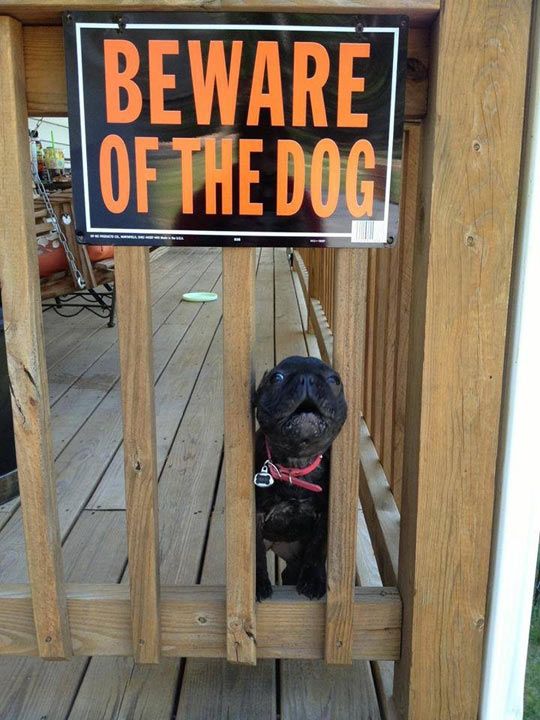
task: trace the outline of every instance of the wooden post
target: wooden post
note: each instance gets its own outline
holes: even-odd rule
[[[399,571],[399,582],[404,608],[402,660],[396,666],[395,697],[403,718],[422,720],[476,720],[478,711],[491,538],[500,406],[509,290],[520,161],[531,0],[502,3],[491,0],[472,0],[466,3],[447,1],[434,32],[437,62],[433,64],[432,91],[424,151],[424,217],[423,242],[417,243],[413,287],[412,322]]]
[[[160,655],[158,499],[152,339],[149,252],[146,247],[116,247],[115,252],[115,276],[118,316],[124,437],[124,464],[126,495],[126,509],[133,651],[135,660],[142,663],[158,663]]]
[[[29,578],[32,590],[33,611],[39,654],[46,658],[65,658],[72,654],[66,606],[50,423],[49,395],[44,352],[44,344],[33,204],[25,92],[22,29],[19,23],[8,17],[0,17],[0,154],[5,171],[0,176],[0,276],[17,456],[18,471]]]
[[[364,370],[364,345],[366,314],[367,280],[367,252],[356,249],[337,249],[335,253],[333,365],[342,377],[348,405],[348,419],[332,447],[329,513],[327,570],[328,577],[325,656],[328,663],[345,664],[352,662],[353,601],[355,577],[357,508],[359,491],[359,444],[362,382]]]
[[[224,454],[226,489],[226,508],[227,656],[230,661],[248,664],[256,664],[255,583],[255,509],[253,480],[254,468],[254,424],[253,415],[254,367],[253,359],[255,336],[255,248],[223,248],[224,383]]]

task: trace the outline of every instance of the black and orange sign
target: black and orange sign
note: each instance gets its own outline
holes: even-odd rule
[[[72,163],[77,234],[83,243],[134,245],[204,245],[339,246],[392,245],[397,234],[401,168],[407,21],[404,17],[266,13],[128,13],[119,18],[108,13],[67,14],[64,19]]]

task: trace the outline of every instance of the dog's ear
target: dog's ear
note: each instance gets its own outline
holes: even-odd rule
[[[259,399],[260,393],[265,383],[265,381],[268,375],[269,375],[269,371],[265,371],[261,380],[259,384],[254,393],[253,400],[253,407],[256,407]]]

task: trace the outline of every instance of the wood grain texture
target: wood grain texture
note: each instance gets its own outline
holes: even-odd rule
[[[254,384],[253,349],[255,338],[255,248],[223,248],[223,314],[224,336],[223,344],[224,360],[224,457],[226,486],[227,618],[227,656],[230,661],[251,664],[256,664],[255,573],[255,502],[253,481],[254,433],[253,402]]]
[[[302,255],[297,249],[293,253],[293,267],[296,273],[302,293],[306,307],[308,320],[306,330],[310,332],[314,333],[316,340],[320,357],[325,362],[331,364],[333,352],[333,338],[331,329],[325,313],[320,301],[314,297],[310,297],[310,289],[309,275]]]
[[[307,354],[307,346],[299,313],[298,304],[292,279],[292,273],[287,252],[284,248],[276,248],[274,252],[275,304],[275,315],[274,319],[275,327],[274,333],[275,339],[275,356],[277,362],[290,355],[298,355],[303,356]]]
[[[79,0],[46,2],[33,0],[0,0],[0,11],[18,19],[26,25],[60,25],[62,12],[69,10],[135,11],[150,10],[190,10],[219,11],[231,10],[256,11],[261,10],[317,12],[359,12],[389,14],[407,14],[413,26],[429,26],[440,9],[440,0],[364,0],[360,3],[356,0],[277,0],[267,3],[262,0],[216,0],[210,3],[198,0],[118,0],[114,3],[109,0]]]
[[[0,662],[0,719],[5,720],[34,720],[38,718],[65,719],[70,711],[72,700],[78,689],[87,665],[86,658],[71,658],[69,662],[43,662],[39,657],[1,657]],[[125,565],[126,549],[125,512],[82,512],[63,548],[66,577],[69,582],[118,582]],[[110,687],[115,685],[116,675],[109,673],[107,679],[102,678],[100,693],[107,695]],[[96,696],[87,707],[95,712]],[[82,714],[74,718],[82,720]],[[101,717],[96,713],[93,717]]]
[[[404,175],[402,194],[402,205],[400,209],[400,233],[399,244],[400,264],[398,326],[396,345],[394,403],[392,434],[392,471],[390,479],[393,493],[397,506],[401,508],[401,500],[403,476],[406,400],[410,326],[410,309],[411,305],[414,249],[418,231],[420,172],[422,129],[421,125],[408,123],[405,130],[403,159]]]
[[[374,355],[377,306],[377,272],[378,252],[374,249],[369,249],[368,254],[367,288],[366,323],[365,343],[364,358],[364,371],[363,384],[364,388],[363,397],[363,414],[370,429],[373,425],[374,413]]]
[[[163,470],[159,484],[161,579],[165,585],[191,585],[197,582],[205,543],[208,519],[213,503],[215,484],[219,470],[223,438],[222,389],[222,338],[218,331],[209,348],[202,339],[202,328],[213,324],[212,335],[220,313],[219,302],[204,304],[194,328],[205,348],[199,359],[186,350],[187,361],[184,370],[180,371],[174,361],[167,365],[166,373],[174,376],[179,373],[177,380],[187,388],[188,396],[193,392],[184,414],[180,397],[177,420],[173,424],[179,429],[174,435],[166,461],[162,459]],[[170,720],[175,706],[175,695],[181,669],[180,660],[162,657],[158,665],[134,665],[132,658],[95,657],[91,660],[69,720],[94,720],[108,717],[113,707],[117,717],[140,720]],[[108,683],[106,692],[102,691],[103,681],[107,674],[114,675],[114,682]],[[193,363],[200,372],[194,388],[191,373]],[[213,316],[202,316],[202,311],[212,309]],[[94,698],[89,708],[88,698]]]
[[[159,586],[158,496],[152,336],[152,312],[150,283],[149,250],[143,247],[118,247],[115,251],[117,311],[118,317],[124,440],[124,466],[132,622],[133,652],[135,660],[142,663],[158,663],[160,650]]]
[[[387,328],[389,281],[390,254],[396,252],[395,248],[374,250],[377,255],[376,266],[376,298],[375,305],[376,309],[373,330],[372,406],[373,414],[370,429],[371,434],[379,455],[382,455],[384,421],[386,412],[384,387],[385,375],[385,354],[387,342]]]
[[[241,665],[220,659],[192,659],[187,661],[184,671],[177,717],[192,720],[225,720],[229,718],[257,718],[261,720],[275,720],[276,711],[275,663],[269,660],[259,661],[256,666]],[[225,579],[225,498],[224,479],[221,478],[211,519],[201,583],[206,584],[222,583]],[[273,270],[272,249],[265,249],[264,253],[270,261],[270,266]],[[269,553],[269,566],[273,565],[274,555]],[[267,292],[266,286],[262,287],[258,284],[264,297]],[[269,567],[270,576],[273,580],[273,569]],[[269,343],[273,348],[273,336]]]
[[[354,661],[350,667],[329,666],[322,660],[281,660],[280,665],[280,717],[284,720],[328,720],[347,720],[352,717],[362,720],[379,720],[378,706],[369,663],[365,661]],[[291,302],[285,321],[301,328],[306,311],[304,292],[297,281],[296,288],[299,303]],[[283,354],[296,354],[299,350],[296,343],[289,346],[281,345]],[[309,336],[306,335],[311,356],[319,357],[319,349],[317,345],[309,342]],[[304,268],[300,254],[295,252],[295,256]],[[279,324],[276,328],[276,337],[281,336]],[[321,254],[315,249],[313,255]]]
[[[226,588],[210,586],[162,586],[161,602],[162,657],[227,657],[226,609]],[[130,656],[132,652],[129,588],[124,584],[68,584],[66,588],[74,654],[83,656],[104,655]],[[259,658],[321,659],[324,653],[325,602],[310,601],[299,596],[294,588],[275,588],[273,597],[257,606],[257,650]],[[353,597],[353,632],[352,653],[354,659],[376,659],[395,660],[400,656],[401,601],[396,588],[367,588],[356,588]],[[0,655],[37,655],[38,650],[33,620],[29,585],[2,584],[0,588]]]
[[[161,473],[179,424],[188,403],[201,366],[220,320],[221,312],[221,300],[202,305],[182,301],[154,336],[156,386],[154,391],[157,411],[156,425],[158,474]],[[86,506],[98,509],[125,509],[125,493],[123,477],[123,450],[121,446],[108,466],[94,495]],[[181,281],[176,285],[179,298],[184,290],[201,288],[220,291],[220,274],[221,263],[219,258],[200,277],[197,283],[187,287]],[[163,352],[167,357],[161,362]]]
[[[274,720],[276,711],[275,662],[267,660],[259,662],[254,667],[232,663],[219,659],[189,659],[186,663],[182,679],[182,688],[176,717],[194,720],[224,720],[228,718],[251,718],[256,716],[260,720]],[[264,247],[258,256],[256,292],[256,332],[255,363],[257,382],[274,364],[274,249]],[[201,580],[202,584],[225,583],[225,481],[221,476],[212,512]],[[273,580],[273,562],[269,562],[269,575]],[[274,561],[274,555],[269,553],[269,560]]]
[[[345,388],[348,406],[348,418],[332,447],[329,509],[327,574],[328,578],[325,656],[328,663],[347,664],[352,661],[353,611],[353,600],[355,576],[356,511],[359,485],[359,454],[358,431],[361,414],[361,395],[364,352],[367,267],[367,252],[353,249],[338,249],[335,258],[335,284],[333,365],[340,374]]]
[[[384,366],[382,393],[382,430],[381,461],[388,479],[392,477],[393,463],[394,398],[396,377],[395,373],[399,312],[399,287],[401,272],[401,246],[390,249],[388,253],[387,310],[384,355],[382,362]]]
[[[372,545],[363,509],[359,506],[358,515],[357,552],[357,569],[360,585],[369,586],[382,586],[382,582]],[[399,720],[392,695],[393,691],[394,663],[390,661],[381,661],[373,660],[370,664],[378,698],[381,716],[383,720]]]
[[[400,526],[400,515],[391,491],[390,485],[385,474],[365,421],[361,419],[360,426],[360,497],[365,516],[369,529],[374,551],[384,584],[394,585],[397,580]]]
[[[404,717],[473,720],[478,711],[493,512],[496,462],[507,314],[520,163],[531,0],[502,3],[491,0],[473,0],[468,3],[446,2],[435,31],[436,66],[432,68],[432,88],[424,149],[423,196],[425,223],[415,262],[413,309],[408,397],[399,582],[404,604],[403,660],[396,668],[395,696]]]
[[[95,399],[95,386],[100,387],[103,383],[102,371],[106,374],[113,373],[113,383],[118,376],[118,363],[114,356],[109,365],[102,366],[95,376],[83,377],[72,395],[65,404],[59,403],[53,410],[53,441],[57,443],[55,425],[60,423],[61,437],[65,436],[63,427],[72,425],[71,431],[67,436],[67,443],[56,459],[58,511],[62,538],[68,533],[91,493],[107,469],[122,439],[120,387],[116,383],[112,391]],[[0,536],[0,580],[8,582],[27,582],[27,576],[25,564],[21,514],[18,510],[2,530]],[[181,355],[183,328],[175,325],[163,325],[156,335],[154,365],[158,378],[158,388],[169,383],[168,372],[179,367],[174,363],[169,363],[173,351]],[[122,464],[120,461],[118,480],[122,487],[122,503],[119,507],[124,509],[124,498]],[[173,287],[170,300],[173,309],[179,302]],[[194,380],[189,384],[184,389],[185,396],[189,397]],[[191,377],[196,378],[198,374],[198,367],[191,372]],[[101,319],[102,332],[114,332],[104,326]],[[88,394],[94,398],[92,402],[86,403]],[[160,317],[164,309],[160,301],[159,308]],[[205,349],[201,348],[199,357],[204,357]],[[221,443],[222,426],[220,421],[219,438]],[[218,398],[221,399],[221,384],[218,390]],[[88,314],[86,322],[93,322]],[[46,315],[47,324],[52,316]],[[80,405],[84,406],[85,412],[81,412]],[[55,409],[62,410],[57,416]]]
[[[310,314],[313,331],[315,335],[322,361],[332,365],[333,349],[333,335],[326,316],[320,302],[312,298],[309,306],[311,311]]]
[[[381,716],[369,665],[367,661],[355,661],[351,666],[330,669],[321,661],[296,661],[288,664],[295,666],[296,672],[283,674],[282,691],[281,716],[282,720],[361,720],[380,720]]]
[[[24,28],[24,51],[26,67],[26,89],[29,114],[40,116],[55,116],[67,115],[67,96],[63,34],[62,27],[46,26],[28,26]],[[410,29],[409,34],[408,59],[409,63],[407,71],[405,113],[406,118],[413,119],[423,117],[426,113],[429,43],[429,32],[425,29]],[[299,3],[291,4],[290,9],[298,10]],[[69,4],[70,11],[77,9],[73,4]],[[117,11],[123,3],[119,2],[115,7]],[[180,4],[171,9],[183,9]],[[350,7],[349,12],[355,12],[355,7]],[[263,10],[268,11],[271,7],[265,6]],[[326,6],[327,11],[335,9]],[[3,5],[0,0],[0,12]],[[100,9],[94,5],[93,10]]]
[[[30,160],[27,130],[27,111],[24,87],[24,67],[22,29],[18,22],[6,17],[0,17],[0,98],[0,152],[9,170],[0,180],[0,279],[17,456],[18,472],[23,517],[28,573],[31,582],[37,642],[41,656],[47,658],[64,658],[72,654],[63,582],[63,574],[50,422],[50,414],[38,272],[37,248],[31,187]]]

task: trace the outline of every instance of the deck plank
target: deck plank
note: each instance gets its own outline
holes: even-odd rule
[[[221,317],[221,300],[201,306],[193,303],[182,303],[169,319],[164,329],[166,342],[168,335],[178,336],[187,321],[198,309],[197,320],[190,325],[181,343],[174,350],[168,361],[166,370],[157,382],[155,392],[157,413],[156,426],[158,473],[162,470],[166,457],[199,373],[202,363]],[[125,500],[123,469],[123,447],[120,446],[87,507],[98,509],[125,509]],[[220,275],[219,262],[215,262],[204,275],[209,288],[219,291],[219,279]]]
[[[47,310],[44,314],[46,353],[49,372],[58,365],[65,366],[67,358],[71,353],[77,349],[80,343],[84,342],[101,331],[106,330],[111,337],[116,337],[116,330],[107,327],[106,319],[98,317],[87,311],[83,312],[72,318],[60,316],[52,310]],[[169,257],[160,256],[155,260],[151,260],[151,267],[156,281],[153,298],[156,300],[176,283],[179,264],[188,261],[188,255],[173,257],[174,250],[169,249]],[[204,255],[204,251],[199,251],[195,254]]]
[[[6,658],[0,658],[0,720],[36,720],[42,718],[49,720],[64,720],[77,691],[80,679],[88,662],[86,658],[72,658],[69,662],[55,663],[46,663],[37,658]],[[116,582],[122,573],[126,555],[124,512],[101,513],[83,512],[76,527],[67,540],[64,549],[64,560],[66,579],[72,582]],[[109,683],[115,680],[111,677]]]
[[[176,720],[242,720],[255,717],[259,720],[274,720],[276,712],[275,660],[259,660],[256,666],[241,666],[219,659],[206,660],[188,659],[185,668]],[[225,583],[224,526],[225,504],[224,482],[221,478],[215,505],[212,516],[203,572],[201,580],[202,584],[214,585]]]
[[[329,667],[322,661],[301,661],[281,660],[281,720],[348,720],[352,718],[360,720],[380,720],[380,715],[371,671],[368,661],[355,661],[351,667]],[[317,344],[310,342],[308,334],[305,332],[304,352],[298,335],[304,328],[301,313],[301,304],[297,303],[290,293],[286,292],[281,295],[279,314],[276,308],[276,338],[282,338],[280,345],[280,358],[292,354],[306,354],[305,348],[309,347],[313,356],[320,357]],[[286,322],[289,330],[285,333],[281,332],[281,324]],[[283,259],[280,258],[280,275],[284,271]],[[283,251],[276,251],[279,256]]]
[[[80,377],[84,376],[106,352],[117,344],[118,337],[116,328],[109,328],[103,321],[94,333],[88,332],[65,349],[65,357],[53,365],[50,361],[57,349],[57,344],[52,348],[47,348],[47,360],[49,368],[49,377],[50,401],[53,406]],[[153,319],[153,326],[156,331],[181,300],[180,284],[187,290],[191,288],[195,278],[203,272],[213,257],[206,254],[192,254],[183,260],[175,260],[174,264],[177,269],[177,276],[172,278],[160,268],[156,268],[156,263],[151,263]],[[85,325],[80,317],[81,331],[83,333]],[[50,323],[46,320],[45,333]]]
[[[217,303],[205,306],[193,321],[192,340],[187,333],[174,352],[166,335],[177,336],[183,313],[179,306],[163,323],[162,335],[153,339],[162,374],[156,385],[158,440],[161,444],[160,514],[162,559],[161,573],[163,583],[187,584],[197,582],[219,465],[222,445],[221,402],[221,333],[203,342],[209,323],[218,323]],[[67,664],[43,664],[35,659],[5,659],[0,661],[0,709],[0,720],[35,720],[44,716],[51,720],[117,720],[121,718],[167,720],[174,715],[177,684],[182,678],[182,662],[167,658],[155,667],[136,667],[130,658],[92,658],[87,667],[85,659],[77,658]],[[119,404],[108,400],[109,392],[74,439],[67,444],[58,460],[62,531],[68,535],[65,545],[66,572],[70,581],[95,581],[90,572],[94,564],[100,581],[118,581],[126,558],[125,531],[92,532],[87,522],[123,521],[122,453],[116,450],[120,441]],[[257,668],[232,667],[223,661],[190,660],[185,664],[177,720],[236,720],[258,717],[270,720],[276,717],[275,661],[259,661]],[[356,663],[351,670],[329,669],[321,662],[282,661],[281,666],[281,718],[338,718],[344,703],[351,702],[349,717],[381,717],[373,706],[372,680],[366,663]],[[274,343],[279,359],[289,354],[306,354],[306,341],[301,316],[302,306],[295,293],[285,251],[267,249],[260,254],[257,287],[257,347],[255,351],[257,379],[274,364]],[[218,494],[212,515],[202,582],[210,582],[224,572],[223,555],[211,549],[223,547],[222,496]],[[22,581],[13,520],[0,533],[0,555],[7,537],[7,559],[0,558],[0,580]],[[103,479],[89,504],[96,505],[101,491],[119,511],[96,512],[85,510],[77,517],[101,475]],[[174,398],[184,377],[187,395],[175,408]],[[69,553],[78,554],[79,574],[72,575]],[[274,337],[274,253],[275,257],[276,325]],[[107,575],[106,564],[115,563],[115,573]],[[196,351],[197,338],[209,351]],[[117,462],[119,485],[112,482]],[[172,298],[176,287],[167,292]],[[182,361],[184,351],[190,356]]]
[[[115,335],[115,341],[109,352],[104,354],[64,397],[61,402],[53,406],[51,413],[53,444],[56,460],[57,484],[61,481],[59,475],[62,464],[62,453],[65,449],[68,454],[68,466],[75,461],[72,454],[78,455],[78,447],[67,449],[70,440],[84,447],[86,431],[79,432],[86,419],[98,408],[98,422],[101,414],[107,415],[109,405],[119,404],[119,387],[115,389],[115,394],[108,396],[108,391],[114,388],[119,379],[118,350],[116,339],[116,331],[112,331]],[[167,328],[162,327],[174,314],[180,302],[182,293],[191,288],[193,283],[198,283],[212,264],[219,265],[219,255],[214,254],[214,260],[203,252],[199,257],[192,274],[184,276],[182,263],[176,264],[177,272],[181,279],[168,295],[159,299],[154,308],[154,362],[157,375],[162,371],[174,346],[180,340]],[[15,499],[9,506],[3,506],[0,515],[0,531],[19,506],[19,500]],[[103,470],[98,470],[95,475],[96,479],[102,474]],[[106,401],[103,408],[98,407],[104,398]],[[115,437],[119,444],[121,437],[121,433]],[[156,265],[152,264],[152,272],[156,273]],[[107,462],[104,467],[106,468],[110,457],[105,454]],[[68,366],[74,358],[65,361]],[[0,545],[4,545],[2,538],[0,534]],[[159,277],[152,277],[159,284]],[[195,308],[191,306],[191,312],[195,314]],[[47,332],[47,322],[45,318],[45,332]],[[4,512],[9,512],[9,517],[4,516]],[[185,263],[190,266],[189,260]]]
[[[220,462],[223,427],[220,403],[222,395],[222,376],[221,333],[217,332],[212,342],[178,433],[174,439],[159,485],[160,550],[161,554],[161,579],[164,584],[192,584],[197,581]],[[177,680],[181,664],[180,660],[163,660],[155,667],[135,667],[131,659],[124,660],[127,666],[115,658],[92,658],[70,715],[70,720],[117,720],[121,718],[148,720],[151,707],[151,720],[170,720]],[[121,678],[108,693],[106,698],[101,698],[101,684],[108,673]]]
[[[122,437],[122,428],[120,404],[120,389],[118,383],[105,397],[89,418],[78,430],[56,460],[57,488],[60,528],[63,538],[67,534],[118,450]],[[0,531],[0,582],[25,582],[27,578],[22,537],[20,507]],[[154,337],[154,368],[158,381],[157,386],[166,381],[167,374],[163,372],[178,342],[177,336],[169,328],[162,326]],[[56,429],[53,424],[53,438]]]
[[[80,427],[109,392],[119,393],[119,382],[120,372],[118,360],[118,344],[115,336],[115,341],[103,355],[85,372],[78,378],[53,407],[52,416],[55,453],[59,453],[73,435],[75,430]],[[167,305],[160,302],[153,312],[154,346],[157,354],[163,347],[166,356],[170,355],[195,317],[200,308],[197,304],[180,302],[182,294],[196,287],[208,269],[205,264],[198,264],[180,278]],[[171,328],[165,328],[164,324],[180,306],[183,311],[184,324],[177,334],[170,332]]]
[[[275,661],[259,661],[255,667],[233,665],[223,660],[203,660],[187,659],[177,715],[177,720],[240,720],[257,717],[261,720],[274,720],[276,712],[276,694]],[[262,250],[257,270],[256,295],[256,333],[255,366],[257,382],[261,380],[262,374],[274,366],[274,251],[269,248]],[[205,584],[225,584],[224,529],[224,484],[221,480],[212,516],[201,582]],[[274,556],[269,554],[269,565],[274,566]]]

